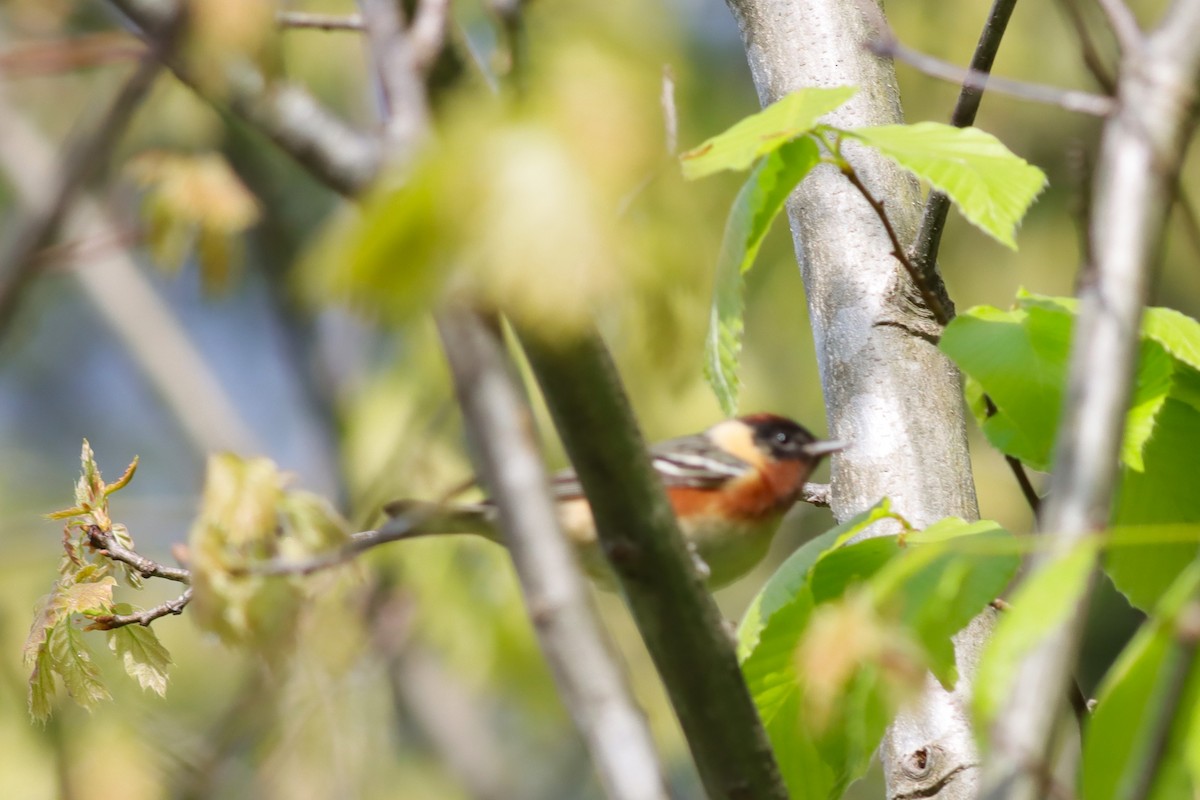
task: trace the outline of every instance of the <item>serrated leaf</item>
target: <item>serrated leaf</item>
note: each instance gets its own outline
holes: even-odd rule
[[[1161,344],[1170,355],[1196,370],[1200,370],[1200,323],[1190,317],[1172,309],[1155,307],[1145,309],[1142,328],[1143,334]]]
[[[54,694],[53,669],[47,641],[43,643],[37,650],[32,665],[32,671],[29,679],[28,702],[29,713],[35,721],[44,721],[48,719],[52,711],[51,701]]]
[[[1015,250],[1015,231],[1029,207],[1048,182],[1044,173],[1007,149],[997,138],[976,128],[959,128],[941,123],[921,122],[911,125],[894,125],[860,128],[844,132],[845,136],[859,139],[948,196],[968,220],[1001,243]]]
[[[1078,599],[1086,589],[1090,575],[1096,564],[1096,548],[1093,542],[1087,542],[1035,570],[1017,589],[1010,599],[1010,607],[1000,615],[995,630],[985,646],[974,682],[973,704],[976,718],[988,725],[1014,688],[1014,681],[1021,658],[1072,612]]]
[[[126,673],[136,680],[143,689],[153,691],[160,696],[165,696],[168,678],[168,668],[172,662],[169,653],[159,640],[151,627],[138,625],[129,625],[107,631],[109,648],[121,661]]]
[[[54,669],[60,676],[66,689],[72,698],[81,706],[89,709],[99,702],[110,698],[110,694],[104,685],[100,674],[82,637],[82,633],[71,624],[70,619],[66,618],[58,623],[51,631],[49,637],[49,650]]]
[[[737,372],[743,332],[743,274],[750,269],[766,234],[793,189],[820,159],[817,144],[810,138],[806,137],[785,144],[762,160],[750,175],[738,194],[727,219],[715,275],[714,294],[705,354],[705,375],[728,417],[736,413],[739,384]]]
[[[103,488],[100,472],[91,447],[87,439],[84,439],[81,450],[81,477],[76,486],[75,498],[77,506],[86,508],[99,499]]]
[[[808,88],[791,93],[757,113],[743,119],[730,128],[680,156],[684,177],[690,180],[700,178],[722,170],[746,170],[760,157],[777,149],[786,143],[812,130],[821,116],[839,107],[857,92],[856,87],[835,87],[831,88]]]

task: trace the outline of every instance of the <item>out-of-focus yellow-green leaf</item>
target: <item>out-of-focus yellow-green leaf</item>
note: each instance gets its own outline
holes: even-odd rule
[[[183,49],[191,79],[201,85],[205,95],[223,97],[229,88],[229,72],[237,67],[239,61],[247,61],[265,69],[268,65],[268,45],[276,28],[275,13],[279,4],[273,0],[189,0],[185,45]]]
[[[132,160],[128,167],[129,174],[144,189],[143,208],[149,248],[163,268],[177,270],[194,246],[206,290],[215,291],[227,288],[241,259],[240,237],[261,218],[260,203],[217,152],[189,155],[150,150]]]

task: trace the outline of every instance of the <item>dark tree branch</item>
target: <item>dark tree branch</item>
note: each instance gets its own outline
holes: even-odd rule
[[[110,531],[106,531],[94,525],[87,528],[89,545],[99,553],[115,561],[127,564],[144,577],[156,577],[191,585],[191,573],[187,569],[165,566],[123,546]]]
[[[0,332],[9,323],[22,293],[36,272],[38,262],[35,256],[40,249],[50,242],[73,199],[86,181],[105,161],[118,136],[151,88],[161,69],[159,59],[165,57],[177,33],[172,26],[154,50],[145,57],[91,130],[78,133],[67,147],[52,190],[39,198],[31,197],[24,219],[17,223],[16,233],[0,252]]]
[[[1115,94],[1116,81],[1100,52],[1088,28],[1079,0],[1058,0],[1060,4],[1075,30],[1080,43],[1082,60],[1095,81],[1107,95]]]
[[[443,312],[437,321],[481,476],[494,497],[506,543],[520,579],[526,605],[566,704],[588,745],[602,783],[611,798],[666,798],[666,787],[644,719],[628,695],[625,679],[609,647],[570,544],[559,527],[557,509],[548,491],[548,480],[534,438],[531,413],[509,370],[496,328],[475,313],[459,310]]]
[[[654,475],[643,441],[607,351],[594,331],[575,341],[548,343],[529,330],[519,334],[558,430],[594,512],[600,541],[670,696],[709,797],[718,800],[737,798],[787,798],[769,743],[742,676],[720,614],[688,554],[660,481]]]
[[[945,289],[937,269],[937,256],[950,205],[949,196],[933,188],[926,199],[918,232],[910,252],[915,267],[924,277],[924,282],[939,291],[938,295],[945,298]],[[995,0],[977,44],[970,65],[972,71],[985,76],[989,76],[1001,42],[1017,0]],[[983,87],[963,84],[950,120],[955,127],[966,127],[973,124],[983,95]],[[947,321],[954,316],[954,310],[947,297]]]
[[[1036,566],[1068,550],[1109,523],[1117,477],[1119,452],[1135,369],[1141,317],[1146,300],[1149,271],[1159,251],[1169,209],[1172,186],[1194,126],[1195,85],[1200,78],[1200,3],[1174,2],[1154,31],[1125,50],[1119,69],[1118,108],[1104,126],[1093,192],[1093,214],[1089,229],[1094,269],[1081,285],[1079,313],[1072,344],[1065,401],[1055,449],[1055,465],[1040,527],[1053,535],[1050,552],[1035,560]],[[1025,656],[1018,670],[1012,693],[993,726],[993,752],[984,770],[985,797],[1025,800],[1041,795],[1040,780],[1025,767],[1030,754],[1045,753],[1059,724],[1061,703],[1077,653],[1087,598],[1086,591],[1070,614]]]
[[[148,626],[156,620],[165,616],[181,614],[192,598],[193,590],[189,587],[183,594],[174,599],[148,609],[125,615],[99,615],[91,617],[90,629],[110,630],[130,625],[137,625]]]

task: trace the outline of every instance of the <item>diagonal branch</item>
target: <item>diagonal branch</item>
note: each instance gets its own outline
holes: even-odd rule
[[[324,108],[305,90],[288,82],[272,80],[254,65],[241,61],[225,65],[229,90],[228,104],[231,110],[269,138],[302,166],[335,191],[347,195],[358,194],[377,174],[383,161],[380,142],[355,130]],[[109,4],[120,12],[151,42],[160,38],[165,27],[183,5],[182,0],[108,0]],[[166,64],[181,81],[193,88],[204,100],[214,101],[200,91],[185,61],[177,56]]]
[[[88,527],[87,532],[91,547],[112,560],[127,564],[145,578],[154,577],[170,580],[188,585],[191,585],[191,573],[187,569],[165,566],[122,545],[111,532],[94,525]]]
[[[193,589],[189,587],[179,597],[142,611],[122,615],[112,614],[98,615],[90,617],[91,623],[88,629],[111,630],[130,625],[148,626],[156,620],[166,616],[175,615],[180,615],[191,600],[193,595]]]

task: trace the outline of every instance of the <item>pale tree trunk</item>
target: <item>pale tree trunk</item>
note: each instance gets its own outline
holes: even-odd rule
[[[807,295],[831,435],[853,444],[834,464],[832,508],[842,521],[887,496],[913,525],[923,526],[950,515],[974,520],[978,514],[968,454],[959,373],[928,338],[930,321],[914,314],[905,277],[878,217],[846,179],[832,167],[821,167],[806,179],[788,202],[789,219]],[[859,93],[829,120],[846,128],[902,122],[894,67],[865,48],[872,34],[863,6],[844,0],[728,0],[738,22],[761,103],[766,105],[801,87],[858,86]],[[970,677],[992,620],[987,616],[977,619],[956,641],[961,678],[954,692],[946,692],[930,677],[922,700],[896,719],[880,749],[890,797],[966,798],[975,796],[978,783],[978,756],[969,720]],[[892,164],[859,147],[846,153],[874,197],[881,199],[902,241],[913,241],[922,203],[918,184]]]

